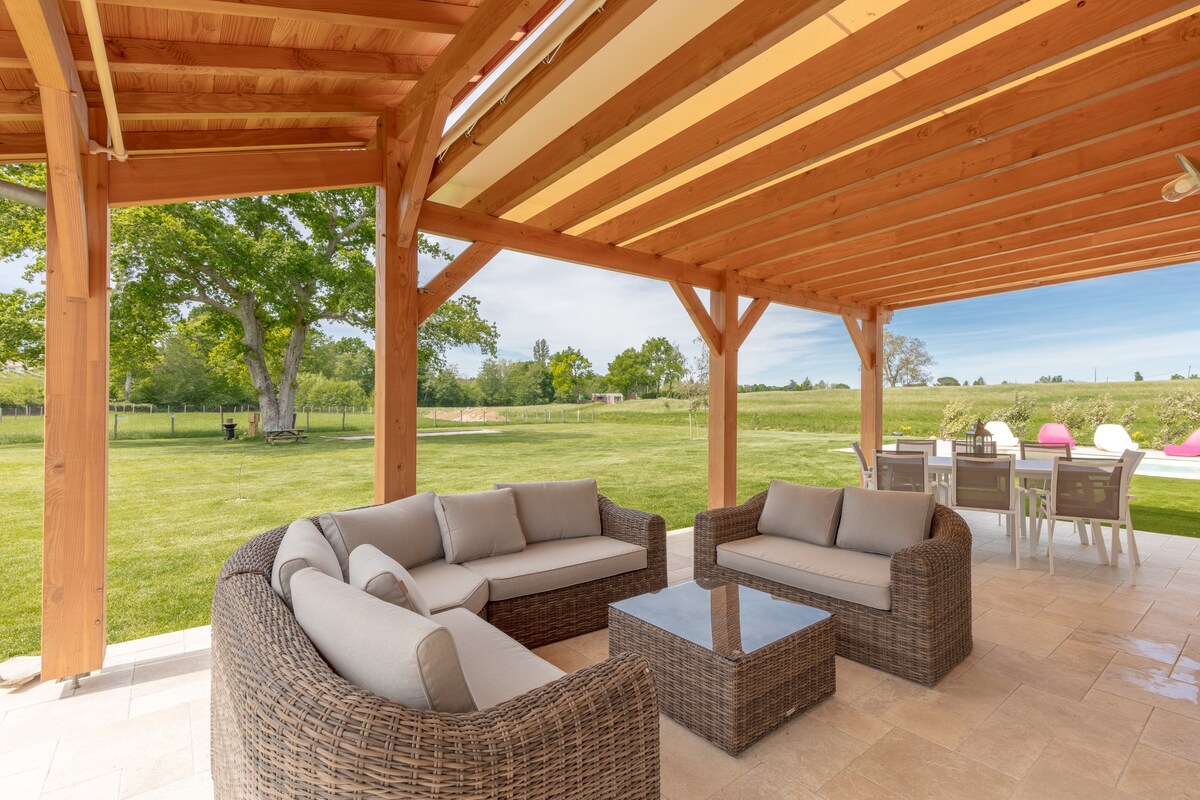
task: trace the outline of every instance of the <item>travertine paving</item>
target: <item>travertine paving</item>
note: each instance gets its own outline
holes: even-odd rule
[[[907,798],[1031,798],[1097,800],[1108,798],[1200,798],[1200,539],[1138,533],[1142,561],[1135,587],[1129,585],[1125,554],[1117,566],[1099,566],[1094,548],[1062,536],[1056,546],[1056,576],[1050,577],[1044,553],[1013,570],[1004,533],[993,515],[968,515],[974,534],[974,653],[933,690],[839,658],[837,694],[734,759],[663,717],[663,794],[669,800],[756,798],[863,800]],[[0,795],[7,800],[27,798],[107,800],[111,798],[210,798],[208,706],[208,630],[200,628],[110,646],[106,667],[72,691],[64,684],[45,684],[0,696]],[[566,670],[579,669],[607,656],[607,634],[603,631],[542,648],[538,653]],[[669,536],[669,579],[674,582],[691,578],[691,532],[681,530]]]

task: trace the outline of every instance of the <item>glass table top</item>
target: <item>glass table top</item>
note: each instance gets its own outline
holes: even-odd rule
[[[613,603],[611,607],[722,656],[736,657],[753,652],[829,618],[828,612],[779,598],[755,589],[734,584],[719,584],[707,589],[692,581]]]

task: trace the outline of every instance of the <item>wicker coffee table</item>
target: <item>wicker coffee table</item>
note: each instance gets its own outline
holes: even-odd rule
[[[609,655],[630,651],[649,660],[656,681],[660,710],[732,755],[739,752],[795,715],[835,692],[835,627],[829,612],[774,597],[762,591],[730,583],[706,587],[690,582],[609,604]]]

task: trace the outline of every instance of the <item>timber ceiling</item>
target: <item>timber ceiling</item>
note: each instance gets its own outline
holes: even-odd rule
[[[732,276],[747,294],[833,311],[907,307],[1200,260],[1200,197],[1168,205],[1158,192],[1179,171],[1174,153],[1200,154],[1200,2],[1161,0],[609,0],[463,135],[443,142],[420,221],[427,230],[479,241],[482,249],[559,231],[554,247],[650,264],[702,286]],[[119,0],[101,5],[123,127],[134,153],[251,147],[362,147],[375,134],[378,108],[400,101],[479,3],[246,0]],[[0,159],[33,150],[41,127],[33,81],[7,17],[0,11]],[[75,55],[86,89],[95,89],[83,38]],[[68,33],[83,37],[77,4],[63,4]],[[371,18],[407,11],[421,23]],[[556,3],[552,2],[524,28],[530,31]]]

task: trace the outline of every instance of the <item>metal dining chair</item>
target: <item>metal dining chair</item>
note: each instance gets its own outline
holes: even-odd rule
[[[997,454],[996,442],[994,440],[983,445],[984,449],[982,453],[977,449],[981,445],[969,443],[966,439],[954,439],[952,442],[952,453],[975,456],[993,456]]]
[[[1044,479],[1038,478],[1021,478],[1020,489],[1023,498],[1027,499],[1028,503],[1029,534],[1031,542],[1031,552],[1036,554],[1038,550],[1043,522],[1046,518],[1042,500],[1049,488],[1050,481],[1048,477]],[[1020,459],[1024,461],[1042,461],[1051,462],[1057,459],[1071,461],[1072,455],[1070,443],[1055,443],[1045,444],[1037,442],[1020,441]],[[1077,527],[1081,544],[1088,544],[1087,536],[1081,522]],[[1025,517],[1023,514],[1022,521],[1023,530]]]
[[[1126,531],[1127,548],[1130,561],[1130,567],[1131,585],[1133,581],[1133,566],[1141,564],[1131,519],[1131,510],[1129,506],[1129,501],[1138,499],[1130,492],[1132,480],[1139,465],[1146,455],[1144,451],[1124,450],[1120,460],[1124,467],[1123,473],[1124,491],[1126,498],[1126,517],[1122,525]],[[1117,557],[1122,551],[1118,527],[1114,525],[1111,529],[1111,543],[1110,552],[1113,565],[1116,567]],[[1093,531],[1093,537],[1101,534],[1094,526]]]
[[[919,452],[925,454],[928,459],[937,456],[937,439],[898,439],[895,448],[896,452],[914,453]]]
[[[1108,524],[1114,526],[1114,536],[1117,526],[1128,525],[1132,550],[1132,526],[1129,520],[1129,506],[1127,465],[1124,461],[1085,462],[1063,460],[1055,458],[1050,485],[1045,498],[1048,521],[1048,534],[1047,539],[1050,574],[1054,574],[1053,539],[1056,521],[1091,522],[1093,526]],[[1130,557],[1130,582],[1134,583],[1134,557]],[[1096,536],[1104,560],[1102,537]]]
[[[867,462],[859,442],[853,441],[851,446],[859,461],[863,487],[869,489],[874,488],[874,473],[873,469]]]
[[[917,492],[930,492],[932,488],[928,473],[927,456],[923,453],[900,453],[878,450],[875,453],[874,478],[874,488],[882,490]]]
[[[950,503],[952,508],[996,513],[1007,517],[1007,528],[1016,569],[1020,569],[1020,537],[1017,525],[1017,519],[1021,510],[1015,471],[1015,460],[1012,454],[976,456],[957,454],[953,456],[950,490]]]

